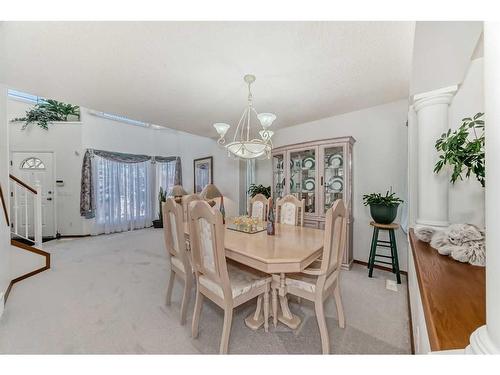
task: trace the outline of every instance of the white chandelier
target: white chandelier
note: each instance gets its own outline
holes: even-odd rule
[[[243,159],[270,158],[272,147],[272,143],[271,138],[274,132],[268,129],[276,118],[276,115],[272,113],[257,113],[253,106],[251,89],[251,85],[257,78],[253,75],[245,75],[244,80],[248,86],[248,104],[243,113],[239,121],[234,134],[233,141],[229,143],[225,146],[228,151],[228,155]],[[214,127],[219,135],[218,143],[222,145],[225,144],[225,136],[231,125],[224,123],[214,123]],[[252,135],[250,126],[252,113],[256,116],[259,121],[262,128],[258,133],[261,138],[251,138],[257,134]]]

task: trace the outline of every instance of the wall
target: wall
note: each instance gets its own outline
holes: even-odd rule
[[[462,82],[468,67],[473,52],[481,35],[483,27],[483,22],[475,21],[425,21],[415,23],[415,37],[413,51],[412,72],[410,84],[410,94],[412,95],[458,84]]]
[[[224,200],[227,216],[233,216],[237,214],[239,205],[238,198],[238,163],[228,158],[224,149],[218,146],[215,140],[205,137],[195,135],[184,132],[166,128],[161,130],[147,129],[122,123],[92,115],[87,111],[82,111],[83,132],[82,137],[83,148],[91,148],[132,153],[167,156],[181,156],[183,185],[187,192],[193,192],[193,159],[209,156],[213,156],[214,169],[213,173],[214,183],[224,196]]]
[[[58,210],[58,231],[64,235],[90,234],[91,222],[80,217],[79,210],[81,167],[85,149],[91,148],[130,153],[167,156],[180,156],[182,163],[183,186],[189,192],[193,192],[193,159],[212,155],[214,159],[214,182],[225,196],[225,206],[227,215],[232,216],[237,215],[239,208],[238,196],[239,170],[237,162],[229,159],[223,149],[212,139],[166,128],[158,130],[136,126],[92,115],[87,109],[81,108],[81,123],[56,123],[47,131],[33,127],[25,131],[21,131],[22,124],[11,124],[12,131],[10,142],[12,150],[54,151],[56,156],[56,178],[65,180],[65,187],[57,188]],[[31,105],[17,100],[9,99],[7,105],[8,119],[22,116]]]
[[[406,124],[408,109],[408,103],[405,99],[391,103],[295,126],[279,129],[273,137],[274,147],[303,142],[345,136],[353,136],[356,140],[353,149],[353,198],[354,240],[353,247],[354,259],[367,261],[372,233],[372,229],[369,224],[371,218],[368,207],[363,206],[362,199],[363,194],[374,192],[384,192],[392,186],[394,192],[403,199],[407,199],[406,179],[407,175],[407,130]],[[267,160],[257,162],[257,183],[271,185],[271,162]],[[399,230],[397,236],[400,259],[400,265],[403,270],[407,270],[407,242],[403,232]],[[401,207],[396,221],[400,223]]]
[[[5,201],[8,206],[9,183],[8,172],[9,146],[8,139],[9,139],[7,122],[6,121],[7,116],[6,111],[6,87],[0,83],[0,183],[2,187]],[[3,296],[10,282],[10,231],[8,225],[6,225],[2,208],[0,208],[0,316],[3,310]]]
[[[485,198],[485,190],[473,175],[470,179],[459,181],[449,187],[449,219],[451,223],[471,223],[484,228]],[[478,58],[471,61],[467,73],[463,82],[450,105],[449,117],[450,121],[449,125],[452,130],[456,129],[461,125],[463,117],[471,117],[478,112],[484,112],[484,101],[483,58]]]

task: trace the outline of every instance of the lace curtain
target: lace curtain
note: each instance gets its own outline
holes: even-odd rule
[[[95,234],[119,232],[152,226],[153,210],[151,188],[151,163],[148,161],[136,163],[123,163],[95,156],[93,164],[94,174],[95,214]]]

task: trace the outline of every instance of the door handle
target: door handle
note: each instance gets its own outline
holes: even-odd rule
[[[52,201],[52,198],[50,197],[47,198],[48,201]]]
[[[321,176],[321,182],[320,183],[322,187],[323,185],[323,176]]]

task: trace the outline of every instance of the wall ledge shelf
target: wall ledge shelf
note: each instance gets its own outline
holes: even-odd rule
[[[427,243],[418,240],[412,228],[409,233],[410,251],[414,261],[417,281],[424,313],[430,346],[432,351],[439,351],[455,349],[464,349],[469,343],[470,335],[479,327],[486,323],[486,297],[485,268],[455,261],[450,257],[441,255]]]

